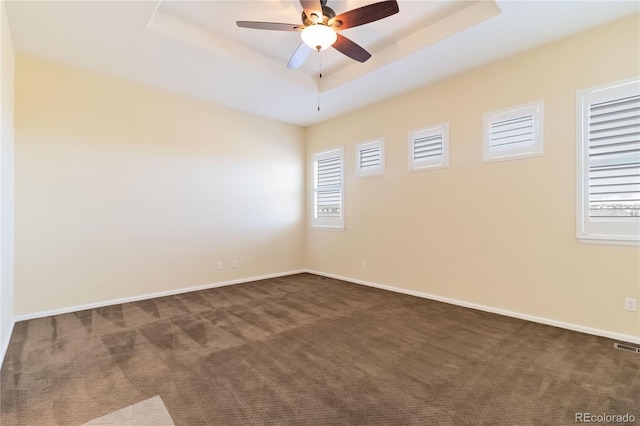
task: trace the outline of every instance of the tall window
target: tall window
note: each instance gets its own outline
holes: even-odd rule
[[[633,79],[579,91],[577,95],[578,120],[577,137],[577,212],[577,235],[580,240],[586,242],[604,242],[620,244],[638,244],[640,240],[640,78]]]
[[[312,156],[313,168],[313,208],[312,227],[319,228],[344,229],[344,147],[320,153],[317,153]]]

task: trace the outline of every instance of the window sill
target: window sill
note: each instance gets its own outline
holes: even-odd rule
[[[616,239],[612,237],[578,237],[578,241],[585,244],[608,245],[625,246],[640,247],[640,240],[626,239]]]
[[[344,226],[339,226],[321,225],[312,225],[311,228],[313,230],[318,230],[337,231],[345,231]]]

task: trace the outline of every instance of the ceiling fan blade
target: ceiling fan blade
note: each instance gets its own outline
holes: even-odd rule
[[[237,21],[236,23],[238,27],[256,29],[265,30],[288,31],[299,31],[305,27],[301,25],[281,23],[266,22],[244,21]]]
[[[322,18],[322,5],[320,0],[299,0],[304,10],[306,16],[311,20],[311,16],[313,12],[319,13],[319,18]]]
[[[357,8],[338,15],[329,22],[335,29],[340,30],[355,27],[385,18],[399,12],[399,7],[396,0],[387,0]]]
[[[338,33],[336,42],[331,46],[345,55],[355,60],[360,62],[364,62],[368,60],[372,55],[359,45],[347,38]]]
[[[312,50],[312,49],[303,42],[302,42],[293,54],[287,66],[288,69],[298,69],[304,62],[308,57]]]

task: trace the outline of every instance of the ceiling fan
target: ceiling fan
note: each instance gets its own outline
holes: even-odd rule
[[[238,27],[266,30],[287,31],[294,31],[301,32],[302,42],[293,54],[287,66],[290,70],[299,68],[313,50],[323,50],[331,46],[348,57],[360,62],[366,62],[372,55],[359,45],[337,32],[349,28],[355,27],[382,19],[399,12],[399,8],[396,0],[387,0],[357,8],[336,16],[335,11],[326,5],[327,0],[300,0],[303,9],[302,16],[302,25],[268,22],[236,21]]]

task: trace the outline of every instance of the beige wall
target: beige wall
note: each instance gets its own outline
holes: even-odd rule
[[[304,247],[304,150],[302,129],[81,70],[19,54],[16,60],[16,314],[21,315],[207,284],[296,270],[303,267]],[[216,261],[223,261],[223,270],[216,270]],[[231,268],[232,259],[238,260],[238,268]]]
[[[0,6],[0,360],[2,359],[9,340],[14,316],[14,154],[14,72],[15,54],[10,30],[3,1]]]
[[[640,338],[640,316],[624,310],[624,297],[640,298],[640,253],[639,248],[580,244],[576,238],[576,90],[640,74],[640,38],[638,16],[633,17],[518,55],[306,129],[308,166],[312,153],[343,145],[346,149],[346,227],[344,232],[309,230],[307,237],[307,267],[313,270],[551,320]],[[544,157],[486,164],[482,163],[482,113],[543,99],[544,103]],[[407,172],[407,131],[444,122],[450,125],[450,168],[411,173]],[[381,136],[386,138],[386,176],[373,178],[355,178],[354,144]],[[361,269],[361,260],[369,262],[366,270]]]

